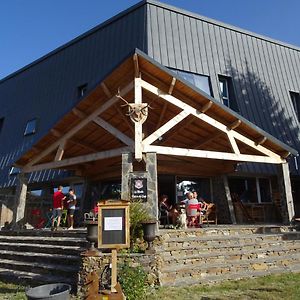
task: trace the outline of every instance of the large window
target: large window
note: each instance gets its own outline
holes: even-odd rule
[[[178,203],[186,198],[186,193],[196,191],[199,197],[201,197],[208,202],[212,201],[211,197],[210,184],[210,180],[207,178],[199,178],[181,177],[177,177],[176,183],[177,197],[177,203]]]
[[[231,194],[234,199],[242,201],[244,203],[265,203],[272,202],[271,193],[271,189],[270,180],[267,178],[230,178],[229,183]]]
[[[219,75],[218,77],[219,81],[220,94],[220,98],[223,104],[228,107],[236,111],[238,111],[237,103],[236,102],[234,90],[232,81],[230,77],[227,77]]]
[[[33,120],[29,120],[26,125],[24,132],[25,137],[27,135],[34,134],[36,132],[37,120],[38,119],[31,119]]]
[[[297,117],[298,121],[300,121],[300,94],[296,92],[291,92],[290,90],[290,95],[294,109]]]
[[[181,77],[187,81],[191,83],[196,87],[208,94],[208,95],[213,96],[212,93],[211,89],[210,80],[208,76],[197,74],[192,73],[174,69],[171,70],[173,71],[179,75]]]

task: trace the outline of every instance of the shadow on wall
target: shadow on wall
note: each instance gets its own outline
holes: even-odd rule
[[[300,151],[299,127],[297,119],[295,118],[291,99],[289,97],[289,91],[287,87],[283,90],[281,86],[275,86],[274,82],[274,93],[268,86],[260,77],[249,69],[249,65],[247,61],[245,61],[245,72],[241,72],[232,67],[231,61],[227,59],[225,74],[228,74],[232,77],[239,113],[251,122],[258,126],[278,139],[295,149]],[[270,165],[262,167],[262,164],[251,164],[250,171],[249,168],[250,164],[245,164],[242,168],[243,171],[249,171],[261,173],[274,173],[275,167]],[[293,161],[289,164],[291,173],[296,175],[300,175],[300,170],[296,168],[296,163]],[[300,162],[297,157],[299,167],[300,166]],[[290,158],[289,161],[294,160],[294,158]],[[274,96],[275,91],[278,95]],[[281,96],[279,99],[279,96],[281,92]]]

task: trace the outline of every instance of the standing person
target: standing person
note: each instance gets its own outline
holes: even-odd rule
[[[67,214],[68,230],[73,230],[74,222],[74,213],[76,208],[76,204],[77,202],[75,192],[73,189],[69,189],[69,192],[66,197],[67,197],[68,210]]]
[[[60,224],[62,212],[63,205],[63,201],[66,197],[65,196],[62,192],[63,188],[62,186],[58,186],[58,190],[54,193],[53,198],[53,204],[52,219],[52,223],[51,230],[57,230]],[[57,218],[56,228],[55,226],[56,216]]]

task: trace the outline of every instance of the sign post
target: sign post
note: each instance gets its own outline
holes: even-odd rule
[[[111,293],[117,293],[117,249],[126,248],[130,247],[130,235],[129,212],[129,202],[122,200],[118,201],[114,200],[106,200],[98,203],[98,248],[107,249],[112,249],[112,260]]]

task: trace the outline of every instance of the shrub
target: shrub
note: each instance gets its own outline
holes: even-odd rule
[[[118,273],[119,277],[119,281],[122,287],[122,289],[125,294],[127,300],[140,300],[144,299],[146,294],[147,288],[146,284],[147,275],[143,268],[139,266],[135,267],[130,266],[128,262],[124,262],[121,266]]]
[[[130,202],[130,208],[129,206],[130,214],[130,236],[131,250],[135,249],[134,245],[137,241],[137,240],[142,238],[143,235],[142,222],[150,219],[151,217],[149,213],[145,204],[140,201]]]

